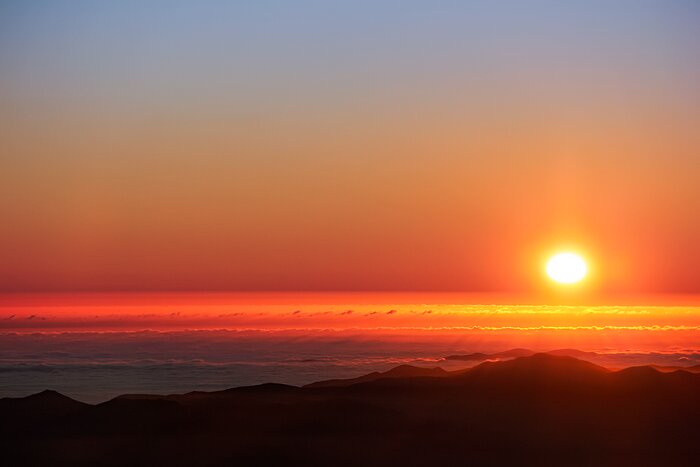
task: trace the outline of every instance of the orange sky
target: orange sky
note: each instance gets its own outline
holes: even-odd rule
[[[179,290],[421,290],[556,294],[542,277],[542,259],[562,246],[583,251],[592,264],[592,277],[579,292],[592,297],[635,294],[700,293],[700,131],[698,8],[683,2],[622,8],[589,1],[560,6],[502,9],[485,2],[433,10],[410,3],[400,13],[383,6],[371,17],[348,5],[340,13],[303,7],[297,12],[221,6],[214,12],[190,4],[181,11],[161,11],[131,3],[100,10],[59,2],[43,11],[4,6],[0,18],[0,289],[5,292]]]

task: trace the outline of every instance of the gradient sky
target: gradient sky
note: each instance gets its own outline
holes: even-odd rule
[[[544,287],[540,263],[547,254],[565,246],[583,252],[592,261],[592,285],[605,293],[700,292],[700,3],[692,1],[350,1],[346,2],[220,1],[17,1],[0,2],[0,287],[1,291],[258,290],[435,290],[523,292]]]

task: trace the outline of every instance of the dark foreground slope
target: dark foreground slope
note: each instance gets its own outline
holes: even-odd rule
[[[589,465],[594,466],[697,465],[700,453],[700,375],[683,372],[662,373],[646,366],[615,372],[573,358],[538,354],[498,363],[484,363],[467,372],[452,375],[418,376],[405,367],[400,371],[407,376],[375,377],[353,384],[301,388],[271,384],[216,392],[166,396],[123,396],[95,406],[81,404],[54,393],[0,400],[0,432],[4,465],[321,465],[325,466],[504,465]]]

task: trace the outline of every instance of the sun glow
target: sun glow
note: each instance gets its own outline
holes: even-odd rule
[[[574,253],[568,252],[563,252],[555,255],[549,259],[546,268],[547,275],[556,282],[564,284],[571,284],[576,283],[585,278],[588,272],[587,264],[582,257]]]

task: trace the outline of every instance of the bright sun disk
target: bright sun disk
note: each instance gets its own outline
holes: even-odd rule
[[[555,255],[549,259],[546,268],[546,272],[551,279],[559,283],[568,284],[579,282],[587,275],[588,269],[586,263],[582,257],[574,253],[568,252],[563,252]]]

